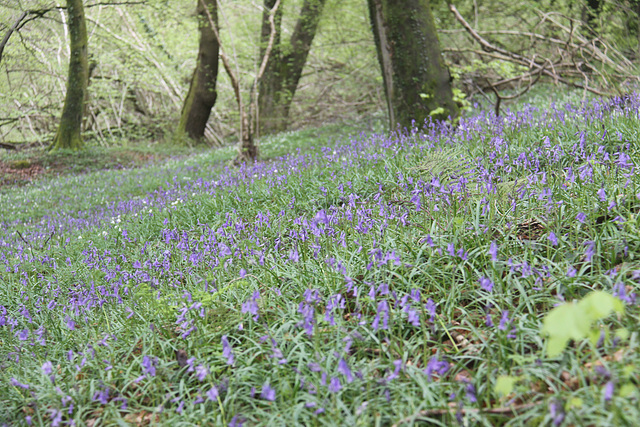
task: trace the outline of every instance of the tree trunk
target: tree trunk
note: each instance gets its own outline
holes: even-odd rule
[[[430,6],[429,0],[368,0],[371,23],[384,82],[391,131],[397,127],[408,128],[415,126],[420,127],[428,118],[439,119],[455,118],[458,113],[458,107],[454,101],[450,81],[450,76],[442,57],[436,29]]]
[[[191,80],[190,87],[184,102],[178,127],[178,134],[187,136],[195,141],[201,141],[204,137],[205,128],[217,98],[216,85],[218,70],[219,44],[212,28],[213,24],[217,25],[217,15],[216,0],[197,0],[197,10],[199,21],[200,36],[198,57],[196,67]],[[205,5],[209,12],[208,16],[204,9]]]
[[[241,117],[241,142],[239,151],[233,163],[237,165],[244,163],[252,163],[256,161],[258,157],[258,148],[254,141],[254,133],[251,126],[248,113],[244,108],[240,111]]]
[[[89,70],[88,63],[88,44],[86,24],[82,0],[67,0],[68,26],[70,38],[70,55],[66,95],[59,127],[49,150],[66,149],[76,150],[83,148],[82,131],[82,120],[87,92]]]
[[[281,39],[281,29],[282,7],[277,11],[275,16],[276,30],[276,39],[263,77],[259,83],[258,112],[258,127],[260,135],[280,132],[286,130],[289,122],[289,114],[292,101],[294,96],[315,35],[326,0],[305,0],[301,8],[300,15],[287,47],[283,45]],[[261,39],[263,51],[270,34],[270,26],[268,20],[268,11],[275,5],[275,0],[264,0],[265,9],[263,16]]]

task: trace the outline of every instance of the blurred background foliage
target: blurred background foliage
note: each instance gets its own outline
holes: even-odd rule
[[[136,140],[153,141],[171,140],[196,61],[198,37],[195,1],[161,0],[110,2],[103,0],[85,1],[91,69],[88,105],[84,120],[85,140],[98,145],[122,145]],[[532,58],[565,56],[567,45],[591,46],[604,53],[611,62],[602,61],[588,77],[590,86],[620,93],[627,90],[633,79],[619,78],[621,66],[628,72],[640,62],[639,30],[640,8],[637,0],[588,1],[584,0],[500,1],[460,0],[454,5],[473,29],[495,46]],[[0,3],[0,35],[4,35],[23,11],[33,11],[29,19],[11,39],[5,48],[0,66],[0,141],[46,146],[55,132],[64,97],[69,50],[65,11],[59,8],[63,3],[46,0],[8,0]],[[328,123],[375,117],[384,114],[385,97],[365,0],[332,0],[327,3],[292,106],[290,129],[318,126]],[[453,80],[456,99],[465,108],[475,102],[494,103],[498,95],[492,88],[508,94],[522,92],[532,79],[517,78],[527,73],[527,67],[503,60],[478,46],[456,19],[445,0],[432,0],[431,4],[438,28],[440,40]],[[257,73],[262,3],[256,0],[220,0],[219,21],[223,43],[247,89]],[[215,136],[208,144],[223,145],[237,141],[239,117],[228,76],[221,71],[218,76],[218,98],[210,120]],[[283,2],[283,41],[293,30],[303,0]],[[585,56],[586,50],[575,53],[588,64],[599,59]],[[576,82],[585,76],[575,75]]]

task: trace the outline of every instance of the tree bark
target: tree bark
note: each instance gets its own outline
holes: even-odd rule
[[[187,136],[195,141],[203,141],[205,128],[217,98],[216,85],[218,72],[219,44],[212,26],[217,24],[217,0],[197,0],[197,10],[199,21],[200,36],[198,57],[195,70],[192,77],[189,90],[184,102],[178,127],[178,134]],[[209,14],[203,9],[208,8]]]
[[[281,38],[282,7],[275,14],[276,36],[272,51],[263,77],[259,83],[258,112],[258,130],[261,135],[285,131],[289,123],[289,112],[298,85],[315,35],[326,0],[305,0],[301,8],[300,15],[288,45],[283,45]],[[261,36],[262,48],[263,52],[270,35],[269,11],[275,6],[276,0],[265,0]]]
[[[439,119],[455,118],[458,114],[458,107],[453,99],[449,73],[443,61],[434,20],[431,11],[429,0],[368,0],[371,23],[383,77],[391,131],[398,126],[405,128],[420,127],[428,118]]]
[[[86,24],[82,0],[67,0],[68,27],[70,38],[70,54],[66,95],[59,127],[49,150],[66,149],[77,150],[83,148],[84,144],[82,138],[82,120],[87,91],[89,71],[88,60],[88,42]]]

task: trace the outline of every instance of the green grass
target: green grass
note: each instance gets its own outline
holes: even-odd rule
[[[617,167],[621,152],[638,163],[638,100],[620,110],[563,110],[563,114],[526,109],[502,119],[481,118],[455,133],[428,132],[401,136],[367,135],[340,138],[354,131],[337,127],[286,133],[262,141],[263,164],[233,170],[228,165],[233,149],[206,152],[143,167],[45,179],[30,186],[10,189],[0,196],[0,302],[1,382],[11,384],[0,391],[0,419],[12,424],[51,424],[57,416],[80,425],[146,424],[225,425],[242,419],[249,425],[453,425],[459,416],[466,425],[564,425],[634,425],[638,414],[638,304],[628,300],[622,313],[598,318],[590,329],[604,332],[602,343],[577,338],[558,357],[549,357],[541,330],[544,316],[564,301],[580,300],[594,290],[627,295],[638,293],[640,181],[630,168]],[[222,338],[229,340],[234,360],[230,363]],[[492,291],[481,288],[485,277],[493,283]],[[604,398],[610,382],[614,393]]]

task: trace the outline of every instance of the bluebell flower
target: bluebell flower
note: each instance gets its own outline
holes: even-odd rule
[[[206,395],[209,400],[215,401],[217,400],[219,396],[219,392],[218,388],[214,385],[212,385],[210,389],[206,392]]]
[[[494,284],[493,283],[488,277],[481,277],[479,281],[480,283],[480,287],[487,292],[491,293],[493,289]]]
[[[432,375],[435,373],[441,376],[447,372],[449,368],[448,362],[439,359],[437,355],[433,355],[429,361],[425,370],[423,371],[427,376],[430,382],[432,379]]]
[[[221,339],[223,350],[222,354],[227,360],[227,364],[231,366],[234,362],[234,354],[232,350],[231,346],[226,335],[223,335]]]
[[[338,365],[338,372],[345,376],[349,384],[353,381],[353,376],[351,371],[346,361],[342,358],[340,358]]]
[[[276,397],[276,391],[270,386],[268,382],[265,382],[263,385],[260,397],[263,399],[270,401],[275,401]]]
[[[332,377],[329,384],[328,389],[331,393],[336,393],[340,391],[342,387],[341,383],[338,377]]]

